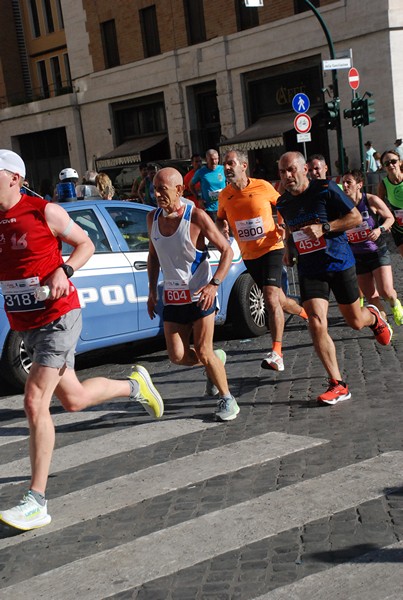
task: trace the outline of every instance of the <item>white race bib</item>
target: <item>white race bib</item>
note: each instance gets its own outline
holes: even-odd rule
[[[262,217],[256,217],[256,218],[245,220],[235,222],[236,227],[240,242],[241,241],[250,241],[260,239],[266,236],[265,235],[263,225],[263,221]]]
[[[3,281],[1,283],[1,287],[4,298],[4,306],[8,312],[26,312],[36,310],[43,310],[45,307],[45,302],[37,300],[35,296],[35,290],[40,286],[39,277],[32,277],[30,278],[17,280]]]

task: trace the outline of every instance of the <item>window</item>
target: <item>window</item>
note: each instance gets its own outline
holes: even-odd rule
[[[294,10],[295,14],[301,13],[311,9],[307,3],[302,0],[294,0]],[[320,0],[310,0],[311,4],[316,8],[320,6]]]
[[[65,69],[66,83],[67,86],[71,86],[71,75],[69,61],[68,54],[66,53],[67,54],[63,54],[64,68]]]
[[[163,103],[157,103],[139,106],[134,106],[116,111],[116,119],[117,131],[125,135],[120,139],[126,139],[148,135],[158,133],[165,133],[166,129],[165,112]]]
[[[111,248],[106,235],[97,217],[91,209],[85,209],[78,211],[70,211],[69,214],[73,221],[79,225],[87,234],[95,245],[95,253],[111,252]],[[62,255],[69,255],[73,251],[73,247],[65,242],[62,242]]]
[[[50,58],[50,62],[52,77],[55,93],[56,94],[61,91],[62,85],[62,79],[60,67],[59,58],[58,56]]]
[[[58,20],[59,29],[64,29],[64,25],[62,9],[61,7],[60,0],[55,0]]]
[[[235,6],[237,22],[237,30],[240,31],[255,27],[259,25],[258,9],[254,8],[246,7],[244,0],[235,0]]]
[[[45,61],[37,61],[38,76],[41,88],[41,96],[44,98],[48,98],[50,95],[49,90],[49,86],[46,68],[46,64]]]
[[[146,58],[157,55],[161,53],[157,19],[156,10],[155,5],[139,10],[142,34],[144,54]]]
[[[43,8],[43,12],[45,21],[46,31],[47,33],[51,33],[54,32],[54,24],[53,17],[52,13],[51,0],[42,0]]]
[[[149,247],[149,241],[147,225],[147,211],[142,210],[138,210],[128,207],[114,208],[107,208],[107,210],[113,219],[119,229],[122,236],[125,240],[128,246],[130,251],[147,251]]]
[[[38,12],[37,7],[36,0],[30,0],[29,7],[30,5],[30,15],[31,25],[34,37],[40,37],[41,35],[39,20]]]
[[[188,42],[189,45],[197,44],[206,41],[206,35],[203,4],[203,0],[184,0],[184,6],[186,26]]]
[[[115,20],[109,20],[101,23],[101,31],[103,47],[104,56],[105,68],[111,68],[120,65],[120,60],[117,39],[116,31]]]

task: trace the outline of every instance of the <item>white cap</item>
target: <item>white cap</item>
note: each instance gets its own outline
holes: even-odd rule
[[[26,172],[25,164],[19,155],[12,151],[7,149],[0,149],[0,170],[6,170],[12,173],[17,173],[20,177],[25,178]]]

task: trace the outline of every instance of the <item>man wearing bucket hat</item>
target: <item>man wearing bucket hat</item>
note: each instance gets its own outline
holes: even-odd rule
[[[29,489],[17,506],[0,512],[0,520],[20,530],[34,529],[50,523],[45,492],[55,438],[54,427],[49,409],[52,395],[56,395],[66,410],[77,411],[117,397],[126,397],[140,402],[152,417],[161,417],[164,409],[162,398],[153,385],[150,376],[144,367],[136,365],[128,380],[112,380],[102,377],[92,378],[80,383],[73,368],[75,347],[81,331],[81,311],[78,293],[70,278],[76,270],[85,264],[95,250],[91,240],[60,205],[19,193],[25,173],[25,165],[20,156],[10,150],[0,149],[0,233],[1,245],[0,280],[6,313],[12,329],[20,333],[33,362],[25,387],[24,406],[30,429],[30,452],[32,475]],[[64,264],[61,252],[61,240],[73,246],[73,251]],[[35,292],[41,285],[49,287],[49,296],[44,299]]]

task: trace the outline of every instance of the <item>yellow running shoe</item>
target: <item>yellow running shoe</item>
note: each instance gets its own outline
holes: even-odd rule
[[[147,370],[142,365],[133,365],[133,371],[129,378],[136,381],[139,385],[139,391],[137,396],[130,396],[130,398],[141,403],[149,415],[158,418],[162,417],[164,410],[164,404],[161,396],[153,384],[150,376]]]

